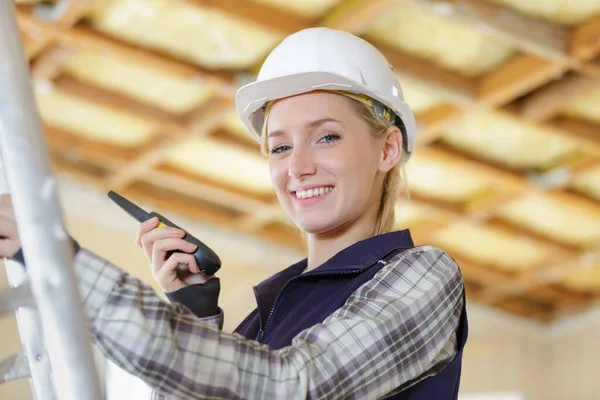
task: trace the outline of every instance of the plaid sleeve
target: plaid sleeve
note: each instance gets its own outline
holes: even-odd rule
[[[226,333],[194,316],[164,302],[147,286],[89,252],[81,252],[76,264],[82,292],[96,342],[105,355],[126,371],[141,378],[150,386],[167,396],[190,399],[305,398],[347,399],[352,398],[379,398],[402,386],[406,387],[433,373],[452,358],[455,352],[455,335],[462,309],[463,282],[455,262],[444,251],[431,247],[419,247],[403,253],[389,261],[374,278],[357,290],[342,307],[324,321],[300,333],[293,341],[292,345],[277,351],[270,351],[268,347],[235,334]]]

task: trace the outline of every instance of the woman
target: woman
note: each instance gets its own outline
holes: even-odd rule
[[[455,262],[444,251],[430,246],[414,247],[408,231],[390,232],[394,223],[394,208],[401,182],[399,173],[415,148],[415,123],[387,61],[372,45],[345,32],[314,27],[289,36],[267,57],[256,82],[241,88],[236,98],[238,113],[269,158],[271,178],[280,204],[307,238],[308,257],[255,286],[257,307],[232,334],[221,332],[223,314],[217,304],[219,281],[201,276],[191,254],[176,253],[164,260],[169,250],[194,251],[194,247],[181,239],[183,232],[170,228],[158,228],[155,218],[140,225],[137,242],[147,256],[155,277],[173,302],[167,305],[147,286],[85,249],[78,249],[75,264],[86,309],[97,345],[111,360],[169,398],[280,399],[337,398],[457,399],[462,353],[467,331],[462,278]],[[8,238],[1,244],[2,255],[13,255],[20,247],[8,199],[2,201],[3,222],[0,234]],[[179,279],[177,264],[187,264],[193,277]]]

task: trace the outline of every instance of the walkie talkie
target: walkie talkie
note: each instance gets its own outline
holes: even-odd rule
[[[149,213],[125,198],[113,191],[108,191],[108,197],[112,200],[131,216],[140,222],[144,222],[153,217],[157,217],[159,221],[158,226],[167,226],[183,230],[185,233],[183,240],[198,246],[193,255],[200,270],[204,275],[211,276],[215,274],[221,267],[221,261],[215,252],[198,239],[189,234],[189,233],[173,223],[163,216],[155,212]],[[186,273],[190,272],[186,264],[185,268],[178,268],[179,272]],[[176,252],[182,253],[182,251],[176,250],[167,252],[166,259],[172,254]]]

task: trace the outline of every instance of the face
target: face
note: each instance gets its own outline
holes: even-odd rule
[[[268,118],[267,141],[271,176],[277,196],[282,206],[298,227],[309,234],[325,234],[334,232],[362,222],[374,225],[381,195],[381,189],[384,176],[399,159],[401,148],[390,151],[389,140],[374,137],[369,131],[367,123],[358,115],[348,99],[340,95],[324,92],[314,92],[279,100],[271,108]]]

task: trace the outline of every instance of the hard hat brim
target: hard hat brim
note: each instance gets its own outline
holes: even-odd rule
[[[269,101],[276,100],[319,90],[342,90],[364,94],[378,101],[392,109],[402,120],[407,131],[409,153],[413,152],[416,129],[416,123],[414,117],[407,104],[400,97],[396,96],[394,102],[390,105],[390,95],[372,91],[359,82],[338,74],[324,71],[310,71],[296,74],[292,74],[261,81],[261,80],[245,85],[236,92],[236,108],[239,116],[255,140],[259,141],[264,120],[264,116],[259,110]]]

